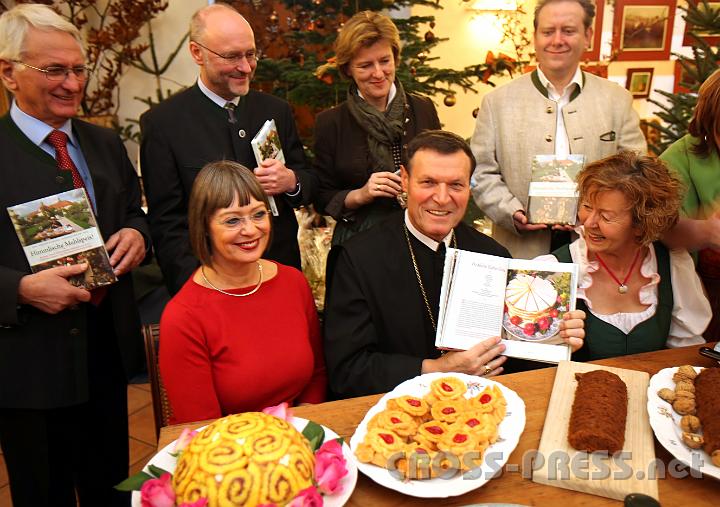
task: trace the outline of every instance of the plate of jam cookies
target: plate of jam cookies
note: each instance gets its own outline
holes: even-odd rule
[[[499,383],[486,378],[458,373],[429,373],[407,380],[385,395],[367,413],[349,442],[359,470],[379,484],[410,496],[429,498],[441,498],[460,495],[480,487],[500,471],[517,445],[525,426],[525,403],[515,392]]]

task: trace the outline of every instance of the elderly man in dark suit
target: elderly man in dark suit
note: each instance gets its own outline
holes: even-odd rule
[[[0,16],[0,79],[14,97],[10,112],[0,122],[0,209],[81,187],[87,188],[118,282],[92,292],[73,286],[67,279],[88,269],[86,264],[60,267],[32,273],[7,212],[0,213],[0,362],[0,441],[8,471],[14,507],[75,506],[77,497],[83,506],[127,505],[130,498],[111,489],[128,473],[127,386],[125,372],[141,346],[138,317],[129,272],[144,259],[149,235],[141,207],[138,180],[121,141],[114,132],[74,119],[87,77],[84,52],[78,30],[45,5],[21,4]]]
[[[156,255],[170,293],[176,293],[199,265],[191,253],[188,239],[187,204],[192,185],[199,170],[208,162],[225,159],[236,161],[250,168],[257,166],[250,142],[267,119],[275,119],[286,163],[276,160],[265,160],[254,171],[264,189],[275,201],[279,215],[273,217],[273,241],[265,257],[300,269],[300,258],[297,236],[298,225],[292,208],[309,202],[316,178],[308,170],[289,104],[279,98],[248,88],[258,62],[253,31],[244,17],[228,5],[219,3],[202,8],[194,14],[190,26],[190,52],[200,71],[197,83],[160,104],[142,116],[141,166],[149,208],[149,217]]]

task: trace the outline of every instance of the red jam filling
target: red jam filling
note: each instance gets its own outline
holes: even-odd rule
[[[430,434],[438,435],[443,433],[443,429],[437,426],[430,426],[426,428],[428,432],[432,433]]]
[[[471,419],[466,421],[466,424],[471,427],[474,427],[480,424],[480,421],[474,418]]]
[[[464,443],[467,439],[468,438],[467,435],[461,434],[456,434],[453,438],[453,442],[458,443]]]
[[[422,403],[418,400],[414,399],[408,399],[407,402],[410,405],[414,407],[419,407],[421,404]]]
[[[394,443],[394,439],[392,435],[379,433],[381,434],[378,435],[388,444],[392,444]]]
[[[492,398],[489,394],[485,394],[481,396],[480,401],[482,404],[486,404],[490,402],[492,399]]]
[[[444,391],[448,392],[452,392],[453,390],[453,388],[449,385],[443,382],[441,385],[441,387]]]
[[[441,412],[446,415],[451,414],[456,412],[454,408],[452,407],[447,407],[443,409],[442,410]]]
[[[391,422],[394,424],[400,423],[401,422],[399,418],[393,417],[391,417]]]

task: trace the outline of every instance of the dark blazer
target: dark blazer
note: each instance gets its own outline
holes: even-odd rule
[[[352,190],[363,187],[374,171],[367,141],[367,134],[350,113],[346,102],[323,112],[317,116],[315,125],[314,168],[320,181],[315,200],[319,210],[339,220],[345,216],[344,203],[346,195]],[[423,130],[440,129],[440,123],[434,106],[430,99],[407,93],[406,127],[402,140],[401,160],[403,164],[407,164],[407,143]],[[395,206],[395,200],[381,199]]]
[[[397,212],[370,229],[357,234],[341,245],[333,248],[331,255],[338,255],[333,272],[332,282],[328,288],[325,307],[324,347],[330,387],[334,393],[343,397],[359,396],[389,391],[403,381],[420,374],[423,360],[427,358],[437,358],[440,354],[435,345],[435,335],[416,276],[403,229],[404,212]],[[413,248],[431,309],[437,323],[437,316],[444,258],[410,235]],[[461,223],[454,229],[458,248],[503,257],[510,257],[508,251],[492,239]]]
[[[86,352],[88,339],[102,339],[106,336],[87,337],[87,303],[54,315],[47,314],[29,305],[18,305],[17,297],[20,278],[32,272],[5,208],[74,188],[69,171],[58,171],[54,158],[33,144],[7,115],[0,119],[0,214],[0,356],[0,407],[46,409],[77,404],[87,401],[88,387]],[[148,240],[150,236],[140,204],[140,189],[138,180],[121,140],[113,131],[74,119],[72,124],[90,171],[96,195],[98,225],[105,240],[121,228],[129,227],[139,230]],[[127,274],[110,286],[104,304],[111,304],[118,345],[127,372],[138,366],[129,363],[142,355],[139,318],[135,304],[131,276]]]
[[[236,111],[237,123],[229,124],[227,112],[205,96],[196,84],[164,101],[142,115],[140,120],[142,133],[141,156],[141,168],[149,210],[149,220],[157,258],[169,290],[173,294],[179,290],[199,264],[191,252],[188,236],[187,216],[189,195],[196,176],[205,164],[219,160],[234,160],[251,169],[257,166],[250,142],[267,119],[274,119],[278,129],[287,167],[294,171],[302,188],[300,195],[291,198],[284,194],[275,195],[279,216],[273,218],[273,241],[265,256],[278,262],[300,268],[300,255],[297,240],[298,227],[293,208],[309,201],[315,185],[315,176],[307,170],[303,148],[297,133],[292,111],[288,103],[276,97],[252,90],[242,99]]]

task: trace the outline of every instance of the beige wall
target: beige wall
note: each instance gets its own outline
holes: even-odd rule
[[[152,22],[152,27],[157,48],[158,60],[162,63],[174,49],[188,28],[190,18],[195,11],[208,3],[207,0],[176,0],[169,2],[169,7]],[[137,119],[147,109],[146,105],[135,97],[155,96],[156,83],[153,76],[142,72],[136,69],[130,69],[122,78],[120,82],[119,105],[118,117],[122,123],[126,123],[128,119]],[[161,82],[164,89],[170,88],[174,90],[193,84],[197,76],[197,67],[191,59],[186,42],[171,66],[162,78]],[[132,142],[126,142],[128,151],[133,162],[137,161],[138,146]],[[148,49],[145,53],[145,60],[149,61],[150,54]]]

